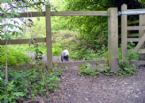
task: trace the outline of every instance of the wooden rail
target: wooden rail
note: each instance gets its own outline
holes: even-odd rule
[[[108,15],[107,11],[62,11],[60,12],[51,12],[50,15],[53,16],[108,16]],[[21,13],[17,16],[15,16],[16,18],[23,17],[37,17],[46,16],[45,12],[27,12],[25,13]],[[0,14],[0,16],[4,16],[4,14]]]
[[[133,34],[128,34],[127,37],[130,38],[138,38],[139,36],[139,34],[135,33]]]
[[[145,26],[128,26],[128,28],[126,29],[131,30],[145,30]]]
[[[140,54],[144,54],[145,53],[145,49],[139,49],[138,52]]]
[[[108,15],[107,11],[65,11],[61,12],[51,12],[51,16],[108,16]]]
[[[139,40],[139,38],[128,38],[127,41],[130,42],[138,42]]]
[[[32,39],[19,39],[5,40],[0,40],[0,45],[6,45],[6,41],[8,45],[12,45],[21,44],[28,44],[34,42],[32,41],[39,42],[46,42],[46,38],[36,38]]]

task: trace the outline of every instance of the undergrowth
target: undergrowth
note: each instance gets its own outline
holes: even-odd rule
[[[28,63],[30,61],[29,57],[28,57],[24,54],[22,50],[20,50],[10,47],[8,47],[8,65],[13,66],[13,65],[24,64]],[[0,46],[0,65],[5,65],[6,60],[6,56],[5,52],[6,52],[4,47],[2,46]]]
[[[134,75],[137,71],[137,67],[133,64],[130,63],[131,60],[139,60],[139,54],[136,52],[132,50],[128,50],[127,57],[126,55],[126,60],[122,60],[121,56],[119,59],[119,65],[120,69],[119,70],[116,74],[120,76],[130,76]]]
[[[36,69],[26,70],[10,70],[9,73],[9,82],[7,83],[5,83],[4,76],[4,71],[2,70],[0,70],[0,103],[4,103],[4,99],[5,101],[6,99],[7,103],[15,103],[20,99],[30,99],[37,96],[46,96],[50,93],[55,91],[59,86],[59,80],[60,82],[59,75],[62,75],[58,72],[60,71],[54,71],[50,73],[46,72],[48,71],[39,70],[35,68]]]
[[[131,64],[127,61],[120,61],[119,64],[120,69],[119,70],[117,73],[117,75],[122,76],[130,76],[134,75],[137,71],[136,66],[132,64]]]
[[[91,64],[87,64],[83,65],[80,65],[79,72],[81,74],[87,76],[96,76],[98,73],[96,68],[93,68]]]
[[[100,64],[95,67],[94,67],[90,64],[86,64],[80,65],[79,69],[79,73],[80,75],[89,76],[96,76],[100,74],[103,74],[109,76],[114,76],[112,75],[117,76],[130,76],[134,75],[137,71],[136,66],[134,65],[132,65],[128,62],[119,62],[119,67],[120,67],[118,71],[116,73],[112,72],[110,68],[106,65],[104,64]]]
[[[96,66],[94,66],[88,63],[89,64],[84,64],[80,65],[79,69],[79,73],[80,75],[89,76],[96,76],[100,74],[108,75],[112,75],[111,71],[110,73],[110,69],[107,65],[103,64],[100,64]]]

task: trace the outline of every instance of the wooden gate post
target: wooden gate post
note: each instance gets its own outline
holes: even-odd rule
[[[46,17],[45,21],[46,19],[46,39],[47,53],[47,64],[48,70],[51,70],[52,68],[52,41],[51,28],[51,20],[50,7],[49,5],[46,5],[46,9],[45,7],[46,11],[45,14],[46,12],[45,16],[46,14],[45,18]]]
[[[127,52],[127,15],[121,15],[121,41],[122,55],[122,60],[125,61],[126,60]],[[127,5],[125,4],[124,3],[121,7],[121,11],[126,11],[127,9]]]
[[[111,69],[112,72],[117,72],[119,70],[118,61],[118,12],[117,8],[109,8],[108,11],[109,16],[108,19],[108,55],[109,65]]]
[[[142,37],[143,38],[145,34],[145,28],[144,30],[145,22],[145,15],[139,15],[139,27],[140,27],[139,32],[139,36],[140,40],[139,38],[140,42]],[[143,50],[139,50],[141,54],[140,53],[139,59],[141,60],[145,60],[145,51]],[[144,44],[145,44],[144,42],[142,47],[141,45],[141,49],[144,48],[145,48]],[[145,40],[144,39],[144,41],[145,41]]]
[[[141,29],[139,29],[139,37],[142,37],[144,35],[145,31],[144,27],[142,26],[145,26],[145,15],[139,15],[139,25]]]

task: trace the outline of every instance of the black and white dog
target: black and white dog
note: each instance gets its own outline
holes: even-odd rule
[[[62,51],[61,56],[61,60],[62,62],[69,61],[69,53],[67,49],[66,49]]]

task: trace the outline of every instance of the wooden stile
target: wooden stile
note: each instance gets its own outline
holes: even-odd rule
[[[127,42],[138,42],[139,40],[139,38],[129,38],[128,37]]]

